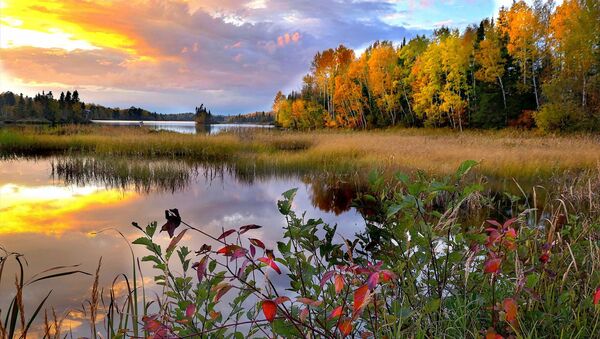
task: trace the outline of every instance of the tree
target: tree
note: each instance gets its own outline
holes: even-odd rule
[[[480,41],[478,49],[475,54],[475,59],[479,67],[475,74],[476,79],[482,81],[490,83],[498,83],[502,92],[502,94],[504,109],[506,110],[507,106],[506,99],[506,94],[502,78],[505,72],[505,67],[506,61],[502,54],[502,43],[496,30],[492,22],[484,27],[484,40]]]
[[[391,125],[395,125],[397,117],[398,109],[397,102],[399,102],[398,86],[396,81],[398,69],[398,54],[390,42],[382,42],[374,46],[371,51],[370,57],[368,61],[369,80],[376,104],[379,111],[386,114],[389,119]]]
[[[500,26],[502,33],[507,35],[509,39],[507,47],[509,52],[518,62],[520,68],[522,81],[521,90],[528,90],[529,87],[527,83],[528,79],[531,79],[537,107],[539,108],[540,104],[536,76],[536,71],[539,66],[536,61],[539,56],[539,51],[537,43],[539,39],[539,32],[543,31],[540,23],[532,8],[522,0],[514,2],[508,11],[500,11],[500,16],[499,20],[504,24]]]

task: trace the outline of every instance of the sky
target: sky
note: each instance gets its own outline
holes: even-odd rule
[[[443,25],[461,28],[496,14],[500,5],[510,5],[511,0],[190,0],[53,0],[47,1],[25,0],[0,0],[0,90],[33,95],[38,92],[51,90],[55,93],[77,89],[82,100],[112,107],[141,107],[161,113],[189,112],[202,103],[214,113],[230,115],[270,109],[275,93],[279,90],[286,92],[300,88],[302,76],[308,72],[315,52],[343,44],[359,52],[376,40],[402,41],[418,34],[430,34],[432,30]]]

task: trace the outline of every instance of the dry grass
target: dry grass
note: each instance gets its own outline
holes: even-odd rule
[[[400,129],[361,132],[353,131],[324,131],[308,132],[269,131],[262,130],[237,134],[224,134],[215,136],[199,135],[184,135],[173,133],[151,131],[147,129],[100,126],[70,127],[39,129],[30,128],[0,131],[0,151],[3,155],[90,154],[110,156],[134,156],[144,158],[181,158],[197,161],[219,161],[237,165],[241,170],[295,172],[326,171],[344,172],[361,171],[376,168],[385,171],[403,170],[408,171],[419,169],[436,174],[449,174],[465,159],[473,159],[482,162],[478,169],[483,175],[524,178],[597,168],[600,161],[600,137],[593,135],[578,135],[560,136],[542,135],[535,132],[507,130],[501,131],[470,131],[461,133],[445,130],[415,129]]]

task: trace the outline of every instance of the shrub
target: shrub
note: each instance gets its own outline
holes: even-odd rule
[[[155,241],[156,222],[143,229],[134,223],[144,234],[133,243],[145,246],[150,253],[141,260],[152,262],[159,273],[153,279],[164,288],[150,315],[149,303],[144,306],[144,331],[156,338],[183,337],[253,337],[278,335],[285,337],[412,337],[491,338],[536,337],[550,335],[592,337],[600,325],[600,297],[598,259],[599,221],[585,217],[575,209],[570,212],[564,204],[539,223],[530,217],[530,208],[500,222],[491,219],[480,225],[470,224],[463,216],[473,212],[486,202],[479,193],[483,187],[478,184],[466,184],[463,178],[476,163],[468,160],[453,175],[440,180],[427,178],[421,174],[412,179],[399,172],[394,182],[387,182],[374,172],[369,177],[372,193],[357,198],[355,205],[365,217],[367,228],[352,240],[336,237],[337,226],[299,216],[291,208],[296,189],[285,192],[277,207],[286,220],[284,237],[273,250],[251,234],[262,226],[252,224],[225,230],[218,238],[184,222],[176,209],[166,211],[166,222],[160,230],[169,233],[170,243],[164,251]],[[179,246],[187,231],[198,232],[211,241],[192,253],[187,246]],[[288,286],[283,288],[276,276],[287,276]],[[179,261],[176,265],[170,261],[175,253]],[[128,333],[126,328],[117,333]]]

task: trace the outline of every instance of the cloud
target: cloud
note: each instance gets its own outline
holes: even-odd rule
[[[317,51],[343,44],[358,49],[376,40],[398,41],[428,32],[428,29],[409,29],[385,19],[398,17],[402,12],[397,1],[353,0],[294,1],[290,0],[190,0],[119,0],[108,2],[66,0],[20,2],[9,0],[3,12],[2,32],[8,27],[47,34],[54,31],[75,44],[70,47],[54,38],[48,38],[45,45],[25,41],[9,46],[2,46],[1,72],[10,80],[0,85],[2,90],[14,90],[32,94],[36,91],[79,88],[84,100],[111,106],[141,106],[160,112],[189,111],[202,102],[217,113],[232,114],[256,110],[268,110],[275,92],[280,89],[297,88],[302,74],[308,71],[312,58]],[[416,1],[415,6],[435,6],[429,2]]]

